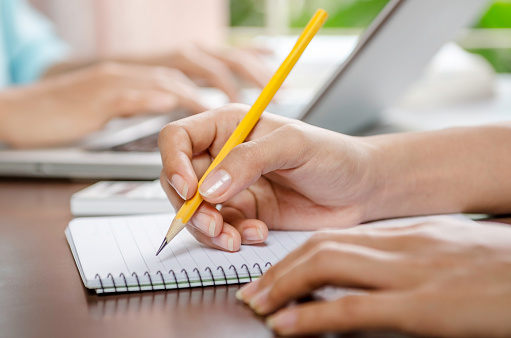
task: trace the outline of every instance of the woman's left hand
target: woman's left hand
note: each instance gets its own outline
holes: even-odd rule
[[[510,337],[511,330],[511,228],[499,225],[470,226],[451,222],[427,223],[401,228],[375,228],[365,227],[329,232],[320,232],[265,273],[260,279],[249,284],[238,292],[237,297],[249,304],[256,313],[263,315],[273,314],[267,319],[268,325],[279,334],[288,335],[317,333],[327,331],[382,330],[397,330],[418,335],[460,337]],[[306,295],[325,284],[365,290],[333,301],[322,301],[286,306],[290,301]]]

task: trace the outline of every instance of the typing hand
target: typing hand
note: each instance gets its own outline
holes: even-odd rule
[[[141,60],[141,62],[169,67],[178,69],[192,78],[205,81],[210,85],[216,87],[224,92],[233,103],[240,99],[238,97],[239,91],[239,86],[236,77],[246,80],[261,88],[268,82],[272,74],[268,68],[264,65],[256,51],[252,51],[234,48],[216,49],[190,44],[166,55],[146,60]]]
[[[194,83],[179,71],[168,68],[106,63],[48,78],[30,86],[6,90],[0,93],[0,104],[2,112],[0,116],[0,139],[15,147],[39,147],[71,142],[99,129],[113,117],[158,112],[167,112],[177,107],[183,107],[195,113],[200,112],[206,109],[197,99],[197,89]]]
[[[309,334],[328,331],[385,330],[397,330],[421,336],[476,337],[506,337],[511,335],[511,324],[509,317],[511,306],[511,229],[505,226],[488,225],[471,227],[454,223],[429,223],[403,228],[388,229],[378,228],[355,228],[341,231],[319,233],[267,271],[261,278],[247,285],[238,292],[237,297],[249,304],[260,315],[272,314],[267,322],[279,335]],[[325,285],[366,289],[363,293],[349,295],[335,300],[305,303],[286,308],[287,302],[305,295]]]
[[[307,125],[302,122],[264,113],[245,143],[235,147],[202,184],[200,192],[205,200],[192,218],[188,228],[200,242],[223,250],[238,251],[241,244],[254,244],[263,242],[267,236],[268,229],[316,229],[320,227],[349,227],[365,220],[367,207],[370,203],[376,178],[370,170],[371,149],[358,139]],[[247,111],[249,107],[233,104],[169,124],[160,132],[159,147],[162,155],[163,169],[161,179],[162,185],[174,207],[178,210],[185,199],[191,198],[197,190],[197,183]],[[216,204],[222,204],[221,210],[214,209]]]

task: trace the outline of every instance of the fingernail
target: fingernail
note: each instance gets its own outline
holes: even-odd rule
[[[268,287],[256,294],[252,300],[250,301],[249,306],[258,314],[262,315],[266,313],[269,309],[269,302],[268,304],[269,293],[272,287]]]
[[[222,169],[221,169],[211,174],[213,175],[208,175],[200,187],[199,191],[202,196],[209,197],[215,197],[220,195],[226,191],[232,183],[232,179],[228,172]]]
[[[246,302],[244,303],[248,303],[252,297],[257,292],[260,279],[251,282],[245,285],[236,292],[236,299]]]
[[[212,243],[217,246],[225,249],[229,251],[233,251],[233,237],[230,235],[225,233],[211,239]]]
[[[215,220],[212,216],[205,213],[199,212],[193,216],[192,221],[193,225],[194,225],[198,228],[205,233],[211,235],[209,236],[214,236],[215,230]]]
[[[266,321],[266,325],[271,329],[281,334],[290,334],[294,332],[294,329],[298,320],[298,316],[296,310],[283,310],[276,314],[268,317]]]
[[[249,241],[260,241],[264,239],[262,232],[259,228],[254,227],[250,227],[243,230],[242,235],[243,239]]]
[[[188,191],[188,186],[186,182],[183,178],[183,177],[178,174],[174,174],[169,182],[171,185],[176,191],[180,196],[182,199],[186,200],[186,198]]]

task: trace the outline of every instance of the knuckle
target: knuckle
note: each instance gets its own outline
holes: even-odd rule
[[[307,242],[310,246],[314,246],[319,244],[322,243],[330,238],[331,238],[331,236],[329,232],[325,231],[321,231],[314,233]]]
[[[337,312],[338,316],[342,317],[347,322],[355,322],[359,321],[366,311],[366,303],[363,297],[354,295],[350,295],[345,297],[336,303]]]
[[[250,107],[249,105],[238,103],[231,103],[224,105],[222,108],[222,112],[225,114],[230,115],[234,112],[240,119],[249,111]]]
[[[182,141],[182,133],[185,132],[179,124],[174,122],[166,125],[161,129],[159,134],[157,143],[160,148],[164,145],[169,144],[174,145],[172,144],[177,144]]]
[[[303,126],[294,123],[290,123],[283,126],[279,128],[279,132],[282,133],[286,140],[286,144],[291,144],[297,149],[305,149],[309,142],[309,136],[306,130]]]
[[[310,264],[312,268],[318,271],[327,271],[331,268],[329,266],[332,258],[337,251],[337,246],[335,242],[327,241],[323,241],[316,245],[314,252],[313,252],[310,260]]]

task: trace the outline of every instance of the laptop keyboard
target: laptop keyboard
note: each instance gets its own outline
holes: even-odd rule
[[[158,147],[157,142],[159,133],[155,133],[123,144],[112,147],[109,149],[110,151],[125,152],[158,152]]]

